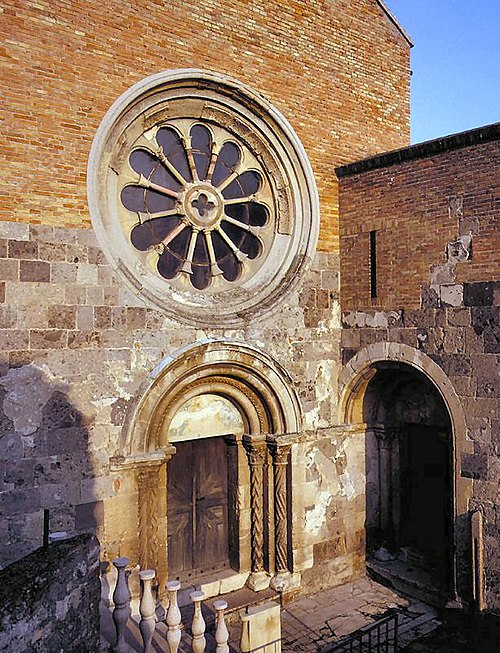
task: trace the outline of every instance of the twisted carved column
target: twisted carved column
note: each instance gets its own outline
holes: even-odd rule
[[[242,441],[247,452],[250,469],[251,520],[251,576],[249,580],[249,586],[253,589],[261,589],[269,584],[267,575],[264,569],[264,467],[267,449],[264,435],[245,435]]]
[[[291,448],[291,443],[281,444],[275,441],[268,444],[273,458],[274,480],[275,520],[275,539],[276,559],[275,563],[277,575],[281,576],[289,571],[288,566],[288,538],[287,515],[288,496],[286,476],[288,459]]]

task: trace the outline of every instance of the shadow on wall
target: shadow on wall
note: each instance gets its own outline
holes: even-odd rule
[[[18,367],[3,367],[0,379],[0,508],[1,522],[0,567],[4,567],[42,545],[44,509],[50,510],[50,532],[65,531],[70,535],[85,531],[97,532],[102,522],[102,505],[93,498],[94,483],[89,452],[89,433],[90,421],[68,400],[69,386],[53,375],[47,366],[32,363]]]

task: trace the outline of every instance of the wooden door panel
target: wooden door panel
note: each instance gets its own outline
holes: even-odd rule
[[[192,460],[192,447],[190,442],[176,444],[177,451],[168,468],[168,486],[167,509],[168,531],[167,543],[168,549],[169,573],[172,578],[189,571],[193,565],[192,555],[193,547],[193,514],[192,507],[193,487]]]
[[[168,469],[168,551],[170,576],[183,578],[215,569],[219,569],[229,566],[228,548],[227,463],[225,443],[222,438],[211,438],[203,440],[176,443],[177,452],[170,462]]]

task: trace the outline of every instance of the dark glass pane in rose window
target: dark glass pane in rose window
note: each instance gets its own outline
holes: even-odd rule
[[[203,233],[199,231],[197,238],[196,243],[193,254],[193,263],[208,263],[209,259],[208,250],[205,237]]]
[[[178,258],[169,251],[165,250],[160,256],[158,260],[157,267],[159,274],[165,278],[170,279],[174,277],[178,272],[183,263],[183,260]]]
[[[153,172],[150,178],[152,182],[158,185],[175,191],[179,191],[182,187],[178,181],[167,169],[162,163],[159,163]]]
[[[150,153],[141,149],[139,149],[134,151],[130,154],[129,161],[131,168],[136,172],[143,175],[144,177],[149,178],[151,173],[158,164],[158,160]]]
[[[264,226],[268,219],[268,209],[262,204],[255,202],[243,202],[245,203],[228,205],[225,208],[225,214],[242,222],[254,226]]]
[[[216,260],[218,263],[226,257],[232,253],[232,252],[228,244],[223,239],[218,232],[214,230],[212,233],[212,241],[214,248],[214,252]]]
[[[212,183],[214,186],[218,186],[237,169],[240,161],[240,150],[233,142],[226,142],[222,147],[219,153],[212,177]]]
[[[145,189],[141,187],[131,185],[124,188],[121,193],[121,201],[124,207],[129,210],[135,212],[146,212],[145,195]]]
[[[183,260],[185,260],[186,255],[191,232],[189,228],[185,228],[168,244],[167,248],[176,255]]]
[[[192,178],[186,153],[182,142],[177,132],[169,128],[162,128],[157,132],[156,139],[157,143],[161,146],[166,157],[187,182],[191,182]]]
[[[175,199],[169,196],[154,190],[147,189],[146,194],[146,208],[149,213],[154,213],[173,209],[175,206]]]
[[[223,260],[219,262],[219,266],[223,271],[223,276],[226,280],[231,282],[236,280],[240,273],[241,269],[241,265],[234,254],[231,251],[230,254],[223,259]]]
[[[246,232],[240,228],[226,221],[222,221],[221,227],[228,236],[235,246],[239,248],[240,244],[245,236]]]
[[[262,252],[262,248],[261,241],[255,236],[253,234],[247,233],[245,237],[240,246],[241,251],[247,255],[249,259],[254,259],[258,257]]]
[[[130,237],[132,244],[141,251],[145,251],[151,247],[160,243],[180,222],[179,216],[169,216],[169,217],[150,220],[138,225],[132,229]]]
[[[246,171],[240,175],[223,190],[222,194],[225,199],[233,199],[247,197],[256,193],[261,188],[261,176],[255,171]]]
[[[205,180],[207,175],[210,160],[212,145],[212,139],[209,130],[201,125],[195,125],[191,130],[191,144],[197,173],[200,180]]]
[[[193,265],[193,272],[191,276],[191,280],[194,287],[201,290],[207,288],[211,281],[211,277],[210,268],[207,266],[201,266]]]

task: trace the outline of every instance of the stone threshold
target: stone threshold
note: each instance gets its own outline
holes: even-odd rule
[[[423,570],[416,570],[412,567],[398,560],[386,562],[370,559],[366,564],[368,575],[375,581],[398,592],[401,592],[410,597],[420,600],[427,604],[437,608],[443,608],[450,604],[450,598],[444,591],[437,588],[431,584],[429,575]]]

